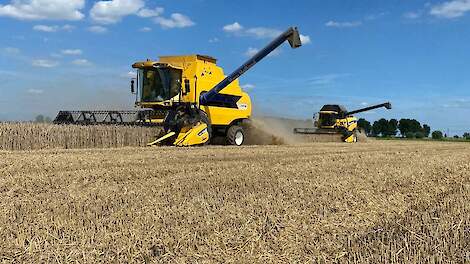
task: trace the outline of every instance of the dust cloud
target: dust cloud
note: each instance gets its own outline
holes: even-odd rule
[[[271,117],[256,117],[251,120],[251,122],[247,131],[247,135],[246,144],[253,145],[274,145],[293,144],[304,143],[309,142],[302,137],[293,133],[293,129],[296,127],[308,127],[308,122],[304,121]]]
[[[318,142],[342,142],[342,134],[294,134],[294,128],[313,128],[313,123],[309,120],[299,120],[275,117],[262,117],[258,116],[253,118],[247,130],[247,136],[245,144],[250,145],[285,145]],[[367,142],[367,136],[362,133],[358,133],[358,142]]]

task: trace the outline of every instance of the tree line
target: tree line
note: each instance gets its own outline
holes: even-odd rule
[[[39,115],[36,116],[34,120],[35,123],[51,123],[52,121],[52,119],[50,117],[39,114]]]
[[[448,136],[441,132],[443,131],[436,130],[431,133],[431,127],[426,124],[422,124],[418,121],[414,119],[408,119],[404,118],[399,120],[393,119],[388,120],[384,118],[380,119],[376,121],[372,124],[364,118],[360,118],[358,121],[358,127],[362,129],[368,136],[379,137],[396,137],[399,132],[401,137],[408,138],[427,138],[430,136],[434,139],[441,139]],[[470,133],[464,133],[462,137],[470,140]]]

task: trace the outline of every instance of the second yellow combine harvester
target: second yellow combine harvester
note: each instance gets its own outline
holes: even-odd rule
[[[314,115],[314,124],[315,128],[294,128],[294,133],[299,134],[308,134],[312,135],[319,134],[340,134],[343,141],[350,143],[357,142],[358,127],[357,124],[358,119],[352,115],[359,113],[364,112],[383,107],[390,110],[392,107],[390,102],[380,104],[371,106],[351,111],[347,111],[345,107],[341,105],[334,105],[332,104],[324,105],[318,113]]]
[[[181,146],[201,145],[209,143],[213,138],[224,137],[227,143],[233,145],[242,145],[245,138],[244,123],[251,118],[252,106],[249,95],[240,88],[238,78],[287,40],[292,48],[297,48],[301,46],[300,36],[297,28],[291,27],[275,39],[232,73],[225,77],[223,69],[216,64],[216,59],[208,56],[199,55],[179,56],[163,56],[157,61],[148,60],[135,63],[131,66],[137,70],[137,78],[131,82],[131,91],[136,94],[136,106],[147,110],[133,111],[61,111],[55,119],[55,123],[90,124],[113,124],[148,125],[163,124],[163,134],[149,145],[161,144]]]

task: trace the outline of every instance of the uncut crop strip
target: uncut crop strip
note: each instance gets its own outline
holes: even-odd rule
[[[0,150],[30,150],[60,148],[66,149],[77,148],[108,148],[130,146],[142,146],[154,139],[159,132],[160,128],[156,127],[107,126],[88,126],[62,125],[27,123],[0,123]]]

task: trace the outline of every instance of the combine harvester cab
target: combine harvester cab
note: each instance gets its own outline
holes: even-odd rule
[[[341,140],[345,142],[352,143],[357,142],[357,118],[352,115],[359,113],[364,112],[383,107],[390,110],[392,107],[390,102],[380,104],[371,106],[351,111],[347,111],[345,107],[341,105],[324,105],[318,113],[314,117],[314,128],[294,128],[294,134],[313,135],[341,135]]]

